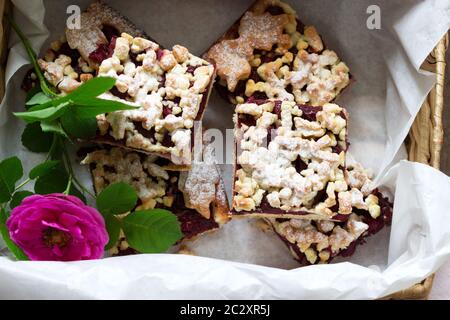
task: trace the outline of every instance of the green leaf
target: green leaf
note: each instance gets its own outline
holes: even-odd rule
[[[35,179],[40,176],[47,174],[60,163],[60,161],[54,160],[52,161],[48,161],[40,164],[36,166],[30,171],[29,176],[30,179]]]
[[[110,90],[115,84],[116,80],[111,77],[95,77],[85,82],[81,85],[74,91],[66,96],[68,99],[73,100],[76,104],[80,100],[88,98],[94,98],[105,92]]]
[[[40,86],[43,92],[50,96],[55,96],[57,95],[49,86],[37,61],[37,56],[32,47],[29,41],[20,29],[12,18],[8,15],[5,15],[9,23],[17,34],[21,40],[25,48],[29,58],[33,64],[34,70],[38,77]]]
[[[43,131],[39,123],[33,123],[27,125],[22,135],[22,144],[29,150],[33,152],[40,153],[48,152],[51,147],[53,139],[53,134],[43,132]]]
[[[70,112],[66,112],[61,118],[61,122],[62,126],[69,136],[80,139],[87,139],[91,138],[95,136],[97,131],[97,121],[95,116],[91,117],[81,117],[79,113],[75,108],[71,107]]]
[[[11,239],[9,233],[9,231],[6,226],[6,222],[8,214],[2,209],[1,208],[0,217],[0,233],[4,241],[8,248],[14,255],[18,260],[29,260],[29,259],[23,251],[23,250],[18,247]]]
[[[71,101],[66,101],[56,106],[50,107],[40,110],[33,110],[33,108],[26,112],[18,112],[14,113],[15,116],[29,123],[40,121],[51,121],[56,119],[62,115],[66,111],[67,107],[71,104]]]
[[[66,138],[68,138],[67,134],[66,133],[62,127],[60,122],[57,120],[53,120],[55,121],[42,121],[40,125],[43,132],[49,133],[53,133],[57,134]]]
[[[105,250],[108,250],[112,248],[117,242],[119,238],[121,226],[120,222],[116,217],[112,216],[111,216],[106,219],[105,220],[106,227],[109,237],[109,241],[107,245],[105,246]]]
[[[72,184],[70,188],[69,193],[69,194],[73,196],[75,196],[81,200],[82,202],[86,203],[86,198],[80,190],[75,187],[73,183]]]
[[[41,86],[37,85],[33,87],[27,92],[25,101],[27,102],[33,98],[37,93],[42,92],[40,87]],[[25,105],[25,107],[27,110],[32,107],[31,106]]]
[[[26,102],[27,107],[28,106],[35,105],[41,105],[50,101],[52,101],[52,99],[50,98],[42,92],[38,92],[30,99]]]
[[[51,107],[55,107],[59,105],[68,101],[65,96],[64,97],[56,98],[53,99],[45,103],[38,105],[30,106],[28,110],[29,112],[33,112],[42,110],[47,109]]]
[[[46,175],[44,175],[39,177],[36,181],[34,191],[35,189],[35,193],[40,194],[62,193],[66,190],[68,182],[68,175],[66,171],[59,166],[49,171]]]
[[[74,106],[81,117],[92,117],[96,116],[100,114],[108,113],[121,110],[125,110],[136,109],[140,107],[127,104],[118,101],[94,98],[90,99],[82,99],[78,100]]]
[[[132,210],[136,206],[138,197],[135,190],[132,187],[125,183],[117,183],[110,185],[106,188],[98,195],[97,200],[97,207],[100,212],[106,217],[111,215],[122,214]]]
[[[122,227],[129,245],[134,249],[142,253],[159,253],[167,251],[171,246],[181,239],[182,235],[180,224],[176,216],[167,210],[157,209],[133,212],[124,218],[122,223]]]
[[[13,209],[21,204],[24,199],[29,196],[35,194],[29,191],[17,191],[13,196],[10,202],[10,208]]]
[[[16,157],[11,157],[0,162],[0,203],[8,202],[15,190],[15,186],[17,181],[23,176],[23,169],[21,161]]]

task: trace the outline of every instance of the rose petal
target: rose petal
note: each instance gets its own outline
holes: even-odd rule
[[[53,194],[49,195],[35,195],[25,198],[21,205],[15,208],[12,212],[6,223],[13,241],[19,245],[32,260],[49,260],[70,261],[84,259],[96,259],[102,257],[104,248],[109,239],[103,218],[97,210],[84,204],[80,199],[62,194]],[[71,238],[65,246],[49,245],[44,243],[44,232],[48,227],[68,233]]]

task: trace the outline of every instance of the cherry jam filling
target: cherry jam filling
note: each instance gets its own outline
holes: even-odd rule
[[[111,57],[114,51],[116,39],[120,34],[118,30],[112,26],[104,25],[102,31],[108,41],[108,44],[99,44],[96,50],[90,53],[89,58],[93,61],[99,64],[104,60]]]
[[[164,73],[159,80],[159,84],[158,89],[163,88],[165,85],[166,80],[166,76]]]
[[[318,114],[316,113],[322,110],[322,107],[315,106],[299,105],[298,105],[300,110],[302,110],[302,118],[307,120],[310,121],[317,121],[316,115]]]
[[[109,43],[114,38],[116,38],[120,36],[120,33],[118,29],[113,26],[109,25],[105,25],[102,27],[102,31]]]
[[[164,118],[171,114],[172,114],[172,109],[169,107],[165,105],[163,105],[163,116]]]
[[[206,219],[199,214],[196,210],[186,208],[183,194],[178,188],[178,182],[174,182],[176,183],[171,183],[166,192],[166,196],[174,196],[174,200],[172,206],[168,208],[160,204],[157,205],[157,208],[168,209],[176,215],[181,224],[181,230],[185,238],[189,239],[197,235],[206,231],[218,228],[219,226],[215,221],[213,217]],[[178,178],[179,173],[172,173],[171,177],[175,176]]]
[[[199,67],[197,66],[189,66],[188,65],[187,70],[186,72],[191,74],[194,75],[195,70]]]
[[[159,48],[156,52],[158,62],[159,61],[160,61],[162,57],[164,54],[164,50],[160,49]]]
[[[136,67],[141,66],[142,66],[143,62],[144,61],[138,61],[137,59],[138,53],[135,53],[130,51],[129,54],[130,61],[133,62],[133,63]]]
[[[63,42],[65,43],[62,43],[60,48],[55,54],[56,57],[62,54],[67,56],[71,58],[71,65],[75,72],[79,74],[83,73],[79,65],[78,61],[81,56],[77,50],[70,48],[69,44],[67,42]]]
[[[149,139],[152,144],[155,144],[157,140],[156,140],[155,136],[156,132],[153,126],[150,130],[144,128],[141,122],[133,122],[137,131],[143,136],[148,139]],[[168,132],[165,132],[164,135],[162,142],[161,140],[161,144],[165,147],[169,148],[174,146],[174,144]]]
[[[93,61],[99,64],[106,59],[111,57],[114,51],[116,38],[112,38],[111,40],[112,41],[107,44],[100,44],[97,49],[92,52],[89,54],[89,58]]]
[[[121,99],[126,100],[131,99],[131,96],[126,92],[121,92],[116,88],[118,87],[114,86],[113,87],[110,91],[111,94]]]
[[[281,118],[281,109],[282,101],[281,101],[278,100],[274,102],[273,113],[277,115],[280,120]]]
[[[280,15],[285,13],[283,9],[281,7],[277,6],[270,6],[265,10],[268,12],[272,15]]]
[[[258,105],[259,105],[263,104],[267,102],[267,99],[257,99],[253,96],[252,96],[247,99],[246,103],[254,103]]]
[[[28,70],[23,79],[21,85],[21,89],[28,93],[34,91],[34,90],[32,89],[37,88],[38,84],[37,79],[33,79],[32,76],[33,72],[34,74],[34,69],[29,69],[31,70]],[[32,97],[32,95],[31,93],[29,98],[27,95],[27,100]],[[34,89],[37,91],[35,93],[39,92],[38,91],[38,89]]]

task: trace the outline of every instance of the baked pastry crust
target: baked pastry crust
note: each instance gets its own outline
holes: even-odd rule
[[[299,106],[295,102],[266,100],[268,101],[254,101],[235,106],[235,135],[236,149],[232,215],[237,216],[282,218],[335,219],[338,212],[347,217],[352,211],[345,202],[348,198],[348,186],[344,172],[347,143],[346,127],[347,123],[347,112],[336,104],[327,104],[322,107]]]
[[[223,182],[215,164],[211,162],[201,163],[194,163],[190,171],[171,171],[166,169],[167,161],[155,156],[138,153],[121,148],[106,148],[90,152],[85,158],[82,163],[90,166],[94,184],[94,188],[97,194],[112,183],[124,182],[132,186],[138,194],[139,201],[136,210],[146,210],[156,208],[167,209],[176,215],[181,224],[181,229],[184,236],[183,241],[191,239],[203,234],[217,229],[229,220],[229,210],[227,198]],[[112,252],[114,255],[132,253],[133,250],[129,248],[123,236]],[[205,185],[205,177],[209,178]]]
[[[294,101],[300,104],[320,106],[333,101],[342,90],[349,85],[351,77],[347,65],[339,59],[335,52],[326,48],[315,27],[303,25],[292,8],[288,5],[278,0],[257,0],[244,14],[204,55],[205,59],[212,61],[216,64],[219,81],[217,87],[233,104],[245,102],[249,97],[264,99],[276,99]]]

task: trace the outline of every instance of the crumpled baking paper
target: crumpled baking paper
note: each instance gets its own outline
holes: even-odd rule
[[[253,220],[234,220],[219,231],[187,244],[198,256],[162,254],[108,258],[102,260],[67,263],[49,262],[16,262],[7,257],[4,248],[0,254],[0,298],[72,298],[125,299],[131,298],[252,299],[284,298],[291,299],[368,299],[379,298],[417,283],[438,269],[450,255],[450,224],[446,223],[450,204],[450,178],[438,171],[427,166],[402,160],[406,157],[403,142],[423,101],[435,82],[435,76],[418,68],[450,26],[450,0],[376,1],[381,13],[381,30],[369,30],[365,24],[369,16],[365,10],[374,3],[370,0],[313,0],[295,1],[287,1],[296,9],[303,23],[316,25],[328,47],[336,51],[349,66],[356,81],[337,101],[350,112],[349,138],[352,144],[350,150],[353,157],[374,171],[380,188],[395,198],[393,226],[372,237],[348,261],[335,260],[333,264],[299,267],[283,244],[273,234],[262,232]],[[185,45],[195,54],[201,54],[239,17],[252,1],[187,1],[177,0],[148,2],[135,0],[132,5],[117,0],[108,2],[167,48],[177,43]],[[7,93],[0,107],[0,158],[17,155],[24,161],[25,171],[41,160],[42,156],[29,153],[18,142],[24,125],[10,114],[23,108],[24,95],[19,88],[22,77],[28,68],[25,52],[13,35],[6,73]],[[36,49],[48,47],[48,41],[58,39],[65,25],[66,9],[72,1],[13,0],[15,19],[29,37]],[[206,113],[204,126],[223,130],[232,128],[232,107],[214,93]],[[231,164],[225,164],[220,167],[229,192],[231,188]],[[87,186],[91,184],[85,168],[77,168]],[[89,1],[77,1],[83,9]]]

